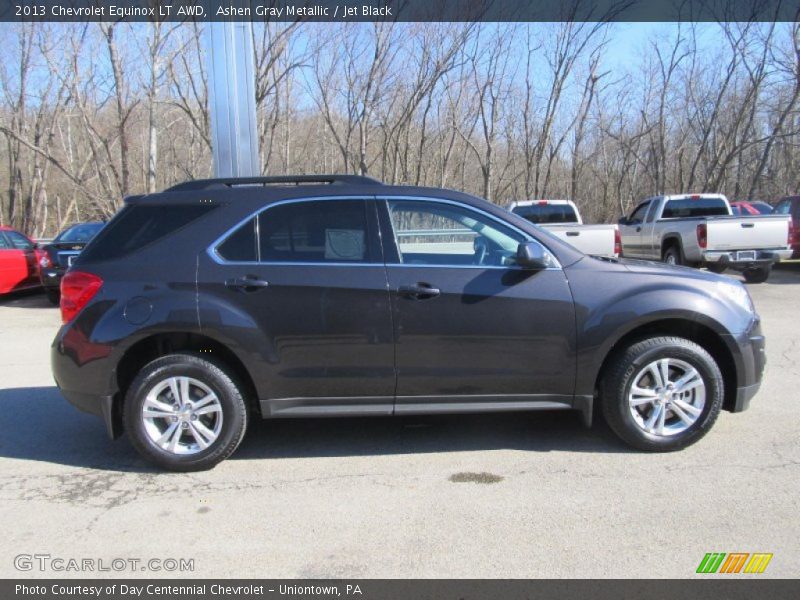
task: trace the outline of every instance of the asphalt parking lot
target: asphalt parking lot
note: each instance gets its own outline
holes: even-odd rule
[[[0,299],[0,501],[3,507],[0,576],[77,577],[93,573],[15,570],[14,556],[40,553],[69,559],[194,558],[194,573],[169,573],[173,576],[212,577],[342,577],[347,578],[430,577],[691,577],[706,552],[769,552],[775,555],[762,577],[797,577],[800,560],[800,365],[800,262],[779,267],[767,283],[749,287],[767,334],[768,363],[764,385],[747,413],[723,413],[712,432],[698,444],[677,454],[649,455],[628,450],[602,425],[586,431],[576,413],[261,422],[253,425],[237,454],[212,471],[194,474],[162,474],[145,465],[125,439],[109,442],[99,419],[77,412],[60,397],[49,371],[49,346],[61,320],[42,294]],[[155,576],[159,573],[122,571],[121,576]]]

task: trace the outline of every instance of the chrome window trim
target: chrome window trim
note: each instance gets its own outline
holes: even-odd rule
[[[231,235],[248,221],[277,206],[311,201],[374,200],[387,202],[391,200],[403,200],[432,202],[452,205],[476,212],[520,234],[525,240],[540,244],[552,257],[557,265],[542,270],[563,270],[559,260],[547,245],[515,226],[483,210],[464,203],[438,197],[397,195],[387,196],[342,195],[340,196],[317,196],[279,200],[257,210],[242,219],[217,238],[207,247],[206,252],[213,261],[220,265],[245,266],[259,265],[278,266],[288,266],[381,267],[439,268],[524,270],[513,265],[504,266],[498,265],[430,265],[378,262],[348,262],[258,261],[228,261],[217,253],[218,247]],[[379,236],[383,233],[379,228]]]

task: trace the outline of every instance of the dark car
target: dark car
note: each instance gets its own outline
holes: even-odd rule
[[[774,214],[781,214],[790,215],[791,219],[790,224],[790,244],[793,251],[792,256],[793,259],[800,258],[800,196],[790,196],[781,199],[775,204]]]
[[[62,282],[62,327],[52,345],[52,370],[63,395],[78,408],[101,416],[112,439],[125,431],[141,455],[165,468],[184,471],[208,468],[229,456],[241,442],[249,418],[391,415],[553,409],[577,409],[588,426],[595,410],[601,410],[613,430],[632,447],[653,451],[677,450],[695,442],[711,428],[721,409],[742,412],[758,389],[764,365],[764,339],[749,294],[740,282],[705,272],[653,263],[588,257],[528,221],[486,201],[459,192],[430,188],[384,185],[372,179],[349,176],[308,176],[192,181],[146,197],[128,198],[125,206],[81,254]]]
[[[105,225],[101,222],[88,222],[74,225],[62,230],[53,241],[41,247],[42,255],[39,262],[41,282],[50,301],[54,304],[59,304],[61,278],[87,244]]]

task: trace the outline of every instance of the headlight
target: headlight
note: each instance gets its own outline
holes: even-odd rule
[[[50,259],[46,256],[42,256],[39,261],[39,263],[40,267],[45,268],[49,267],[51,264]]]
[[[751,313],[755,312],[751,298],[746,288],[741,283],[735,282],[720,282],[716,282],[717,292],[720,297],[727,299],[731,301],[746,311]]]

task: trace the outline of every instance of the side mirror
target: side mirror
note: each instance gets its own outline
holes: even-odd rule
[[[618,224],[622,226],[630,224],[629,223],[629,221],[627,217],[625,215],[618,220]]]
[[[535,242],[523,242],[519,244],[516,256],[516,263],[521,267],[527,269],[535,269],[537,270],[544,269],[550,266],[550,261],[543,247],[539,244]]]

